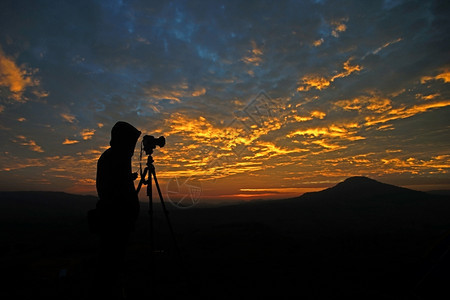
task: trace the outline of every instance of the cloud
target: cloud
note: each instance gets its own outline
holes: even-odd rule
[[[255,66],[259,66],[262,61],[262,58],[263,52],[262,48],[257,46],[256,42],[253,39],[251,42],[252,48],[253,49],[249,50],[249,55],[242,58],[242,61],[246,63],[247,64],[251,64]]]
[[[360,72],[363,68],[362,66],[355,64],[356,65],[351,65],[351,58],[344,62],[342,68],[344,70],[334,75],[325,77],[317,74],[311,74],[303,76],[299,83],[297,90],[298,91],[306,92],[314,88],[318,90],[322,90],[327,88],[333,82],[338,78],[343,78],[348,76],[355,72]]]
[[[321,38],[319,39],[314,41],[313,44],[314,47],[317,47],[323,44],[324,40],[325,39]]]
[[[70,140],[66,138],[63,142],[62,144],[65,145],[69,145],[79,143],[79,141],[77,140]]]
[[[291,138],[297,136],[304,136],[310,138],[315,138],[324,136],[325,137],[329,137],[342,139],[352,141],[364,139],[366,137],[358,136],[356,131],[354,129],[358,128],[358,124],[352,123],[338,125],[332,124],[327,127],[315,127],[298,130],[292,132],[287,134],[287,137]]]
[[[40,153],[44,152],[44,151],[41,146],[37,145],[37,143],[33,140],[26,137],[22,135],[18,135],[15,140],[13,140],[14,142],[19,143],[19,144],[24,146],[28,146],[29,149],[35,152],[39,152]]]
[[[352,99],[335,101],[334,105],[341,108],[345,110],[353,110],[360,111],[364,110],[373,112],[377,113],[381,113],[390,110],[392,107],[392,101],[376,92],[370,92],[369,95],[363,95]]]
[[[339,38],[339,34],[346,31],[347,29],[345,22],[348,22],[348,18],[343,18],[343,19],[331,22],[332,30],[332,35],[337,38],[338,36]]]
[[[75,123],[77,120],[75,116],[70,114],[65,113],[61,113],[60,116],[66,121],[70,123]]]
[[[420,99],[421,100],[432,100],[436,98],[441,96],[441,94],[437,93],[436,93],[425,95],[418,93],[420,94],[416,94],[416,98]]]
[[[370,51],[363,56],[362,59],[366,58],[369,54],[375,55],[379,53],[381,51],[386,48],[403,40],[402,38],[398,38],[396,39],[385,43],[381,46],[372,51]]]
[[[429,82],[427,81],[439,80],[443,80],[445,84],[450,82],[450,69],[446,69],[444,70],[443,70],[438,74],[434,76],[425,76],[421,77],[420,82],[423,84]]]
[[[96,131],[95,129],[83,129],[81,133],[80,134],[83,139],[84,140],[88,140],[92,139]]]
[[[4,86],[8,88],[11,93],[12,98],[18,101],[26,101],[22,96],[27,87],[30,87],[38,85],[38,82],[32,78],[32,71],[28,70],[23,66],[18,66],[15,62],[13,58],[6,55],[0,47],[0,86]]]
[[[393,108],[388,111],[380,116],[370,116],[366,117],[366,121],[365,125],[370,126],[394,120],[403,119],[408,118],[427,111],[432,109],[445,107],[450,105],[450,100],[445,100],[443,101],[437,101],[437,102],[414,105],[411,107],[402,106],[398,108]]]

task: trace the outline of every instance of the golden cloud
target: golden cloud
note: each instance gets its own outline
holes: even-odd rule
[[[354,98],[355,99],[340,100],[334,103],[334,105],[341,108],[345,110],[355,110],[360,111],[364,109],[368,110],[373,112],[380,113],[390,110],[392,108],[390,99],[378,95],[373,91],[370,96],[362,96]]]
[[[435,94],[422,95],[424,94],[416,94],[416,98],[418,99],[427,101],[428,100],[432,100],[436,98],[442,96],[438,93],[433,93]]]
[[[392,108],[390,99],[377,97],[372,97],[374,98],[369,98],[368,100],[369,106],[368,104],[366,108],[374,112],[381,113],[386,111]]]
[[[431,109],[439,108],[443,107],[450,106],[450,100],[441,101],[430,103],[426,103],[412,106],[412,107],[403,107],[387,110],[383,115],[379,116],[368,116],[365,118],[366,122],[365,125],[370,126],[394,120],[408,118],[417,114],[425,112]]]
[[[347,148],[345,147],[347,146],[342,146],[335,144],[331,144],[325,140],[323,139],[319,140],[316,140],[311,142],[311,143],[319,145],[323,147],[324,148],[332,150],[343,149]]]
[[[315,118],[322,119],[326,116],[326,113],[319,111],[313,111],[311,114],[311,116]]]
[[[206,90],[205,88],[201,88],[192,92],[192,96],[196,97],[201,96],[206,94]]]
[[[446,83],[450,82],[450,69],[446,69],[442,71],[437,75],[435,76],[423,76],[420,81],[423,84],[429,81],[436,80],[443,80],[445,84]]]
[[[27,87],[35,86],[39,83],[31,77],[31,72],[26,70],[24,66],[17,66],[13,58],[7,56],[0,47],[0,86],[4,86],[8,88],[12,94],[13,98],[18,101],[25,101],[22,97],[23,93]]]
[[[298,110],[292,110],[292,112],[293,114],[288,116],[288,118],[292,118],[297,122],[304,122],[309,121],[315,119],[323,119],[326,115],[326,113],[321,111],[316,110],[311,112],[309,116],[304,116],[294,115],[299,112],[296,111]]]
[[[263,54],[262,48],[259,48],[256,43],[255,41],[251,41],[252,48],[250,51],[249,49],[250,55],[243,58],[241,60],[247,64],[251,64],[257,66],[262,62],[262,58],[261,57]]]
[[[74,115],[63,113],[61,113],[60,116],[66,121],[70,123],[74,123],[76,121],[76,117]]]
[[[319,75],[313,74],[303,76],[301,84],[297,89],[297,91],[308,91],[312,88],[316,88],[317,90],[321,90],[328,87],[330,85],[331,81]]]
[[[292,132],[286,136],[290,138],[299,135],[311,138],[321,137],[322,136],[336,138],[353,141],[365,139],[365,137],[360,136],[356,135],[355,136],[356,132],[351,130],[352,128],[356,128],[358,125],[354,123],[350,123],[338,126],[333,124],[327,127],[322,127],[310,128],[299,130]]]
[[[96,130],[94,129],[83,129],[81,133],[80,134],[83,139],[84,140],[88,140],[92,139],[92,138],[94,135]]]
[[[398,38],[398,39],[388,42],[383,45],[370,53],[375,54],[376,54],[385,48],[400,41],[402,41],[402,38]],[[369,54],[367,54],[362,58],[364,58]]]
[[[320,46],[324,41],[324,39],[322,38],[313,42],[313,46],[316,47]]]
[[[18,135],[17,137],[16,135],[17,140],[13,140],[14,142],[19,143],[19,144],[24,146],[28,146],[30,150],[41,153],[44,152],[44,151],[41,146],[37,145],[37,143],[33,140],[26,137],[22,135]]]
[[[345,110],[358,110],[358,111],[362,109],[362,105],[361,101],[357,98],[353,98],[355,99],[345,100],[340,100],[334,103],[334,105],[344,109]]]
[[[44,162],[40,159],[34,158],[30,159],[30,158],[22,158],[15,157],[8,155],[2,155],[1,157],[0,155],[0,160],[1,164],[0,171],[9,171],[22,169],[30,167],[36,167],[45,166],[45,162]]]
[[[363,67],[359,65],[351,65],[352,58],[350,58],[343,63],[343,69],[344,70],[329,78],[320,75],[314,74],[305,75],[301,80],[299,87],[298,86],[297,91],[308,91],[313,88],[320,90],[327,88],[335,79],[340,78],[346,77],[352,74],[352,73],[362,71]]]
[[[155,86],[146,88],[145,92],[148,97],[152,99],[161,100],[170,100],[172,104],[176,102],[180,103],[182,98],[187,97],[196,97],[201,96],[206,94],[206,88],[202,87],[198,87],[194,89],[190,88],[188,84],[184,81],[179,84],[168,87],[163,87]],[[149,104],[150,107],[157,112],[159,112],[158,108],[152,104]]]
[[[236,119],[226,126],[214,124],[202,116],[194,118],[179,113],[172,115],[171,120],[167,120],[165,126],[169,129],[165,131],[166,137],[177,136],[183,139],[174,145],[176,151],[166,152],[163,158],[168,169],[161,176],[168,176],[174,172],[181,171],[183,174],[200,178],[219,178],[235,174],[263,169],[262,162],[253,161],[255,159],[266,159],[262,156],[273,156],[287,150],[278,147],[273,144],[259,144],[258,138],[272,131],[281,128],[282,122],[276,118],[264,120],[262,126],[251,126],[250,119]],[[252,151],[261,150],[265,155],[254,153]],[[165,151],[163,147],[161,152]]]
[[[65,145],[69,145],[79,143],[79,141],[77,140],[70,140],[66,138],[63,142],[62,144]]]
[[[331,22],[332,30],[332,35],[337,38],[338,36],[339,38],[339,33],[344,32],[346,31],[347,27],[345,23],[343,23],[348,21],[348,18],[344,18],[342,19],[337,21],[333,21]]]
[[[284,155],[294,153],[308,152],[310,150],[306,149],[298,148],[290,149],[282,148],[278,146],[271,142],[256,141],[254,146],[249,147],[252,152],[254,153],[252,157],[247,157],[248,159],[252,159],[260,157],[272,158],[272,157],[280,155]]]
[[[413,174],[438,172],[443,173],[447,173],[450,168],[450,155],[439,155],[427,160],[410,157],[405,159],[397,158],[387,158],[381,159],[382,163],[390,168],[391,173],[400,173],[409,172]]]

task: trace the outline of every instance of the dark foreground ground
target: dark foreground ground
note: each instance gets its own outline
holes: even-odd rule
[[[131,240],[126,259],[126,272],[122,282],[129,299],[159,299],[189,297],[217,299],[274,297],[278,298],[327,299],[347,298],[358,299],[449,299],[450,264],[448,252],[450,241],[450,203],[447,197],[419,199],[407,200],[402,198],[393,205],[391,199],[385,201],[381,198],[358,202],[345,203],[338,199],[331,204],[325,200],[303,198],[273,202],[257,203],[215,208],[176,209],[169,205],[171,222],[174,228],[182,259],[175,252],[163,213],[159,209],[155,212],[156,248],[153,267],[150,263],[147,206],[143,204],[141,216]],[[76,214],[63,214],[52,211],[36,215],[33,210],[23,213],[16,211],[2,217],[1,255],[2,273],[7,276],[0,294],[1,299],[53,298],[58,299],[86,299],[94,275],[97,241],[95,235],[89,234],[83,208]]]

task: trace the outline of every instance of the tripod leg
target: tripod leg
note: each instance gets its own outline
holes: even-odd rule
[[[174,232],[168,214],[163,198],[157,179],[155,170],[153,168],[152,172],[155,183],[159,196],[163,211],[165,215],[166,219],[173,241],[176,252],[180,259],[181,259],[181,255],[176,241]]]
[[[150,175],[148,180],[147,187],[147,195],[149,198],[149,209],[148,213],[149,215],[149,229],[150,249],[150,261],[151,265],[153,265],[154,253],[154,226],[153,221],[154,213],[153,209],[152,192],[152,181],[151,174],[148,175]]]

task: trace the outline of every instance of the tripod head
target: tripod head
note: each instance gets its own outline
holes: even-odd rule
[[[153,136],[146,135],[143,137],[142,144],[143,148],[145,152],[147,155],[151,155],[156,147],[157,146],[161,147],[160,148],[164,147],[165,143],[165,137],[163,136],[158,137],[160,138],[156,138]]]
[[[141,177],[141,182],[140,180],[137,190],[138,194],[143,183],[144,184],[148,184],[149,181],[145,179],[147,174],[156,176],[154,167],[153,163],[154,161],[152,156],[154,149],[158,146],[161,148],[165,146],[165,137],[160,135],[159,139],[149,135],[145,135],[142,140],[141,145],[140,156],[140,168],[139,172]],[[142,155],[143,151],[148,157],[146,165],[143,171],[141,162],[142,160]]]

